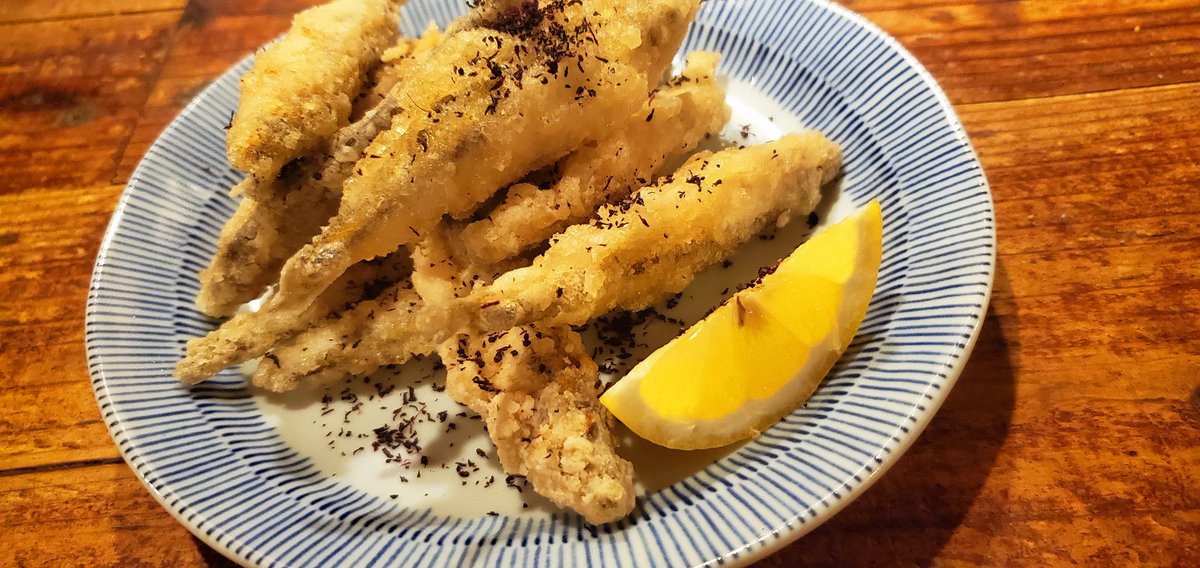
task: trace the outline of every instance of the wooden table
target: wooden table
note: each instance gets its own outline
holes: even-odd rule
[[[844,0],[910,48],[943,84],[981,155],[996,199],[1000,254],[994,297],[975,354],[945,406],[909,453],[874,488],[830,522],[763,565],[1088,564],[1200,564],[1200,114],[1200,0]],[[92,263],[111,211],[134,165],[164,126],[205,85],[243,55],[284,29],[302,2],[287,0],[33,0],[0,5],[0,565],[223,565],[229,562],[194,538],[156,503],[123,463],[98,414],[85,365],[82,317]]]

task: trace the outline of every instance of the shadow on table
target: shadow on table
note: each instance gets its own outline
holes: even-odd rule
[[[230,560],[214,549],[196,537],[191,537],[206,566],[213,568],[238,568],[239,565]]]
[[[973,354],[942,408],[911,448],[870,490],[827,523],[779,553],[762,561],[757,567],[792,566],[929,566],[963,522],[986,481],[1007,436],[1015,403],[1016,382],[1008,342],[1017,340],[1010,320],[1006,320],[1008,338],[992,303]],[[998,264],[995,290],[1008,290],[1005,268]]]

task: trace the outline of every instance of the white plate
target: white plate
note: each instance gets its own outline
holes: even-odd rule
[[[271,397],[247,388],[244,375],[232,369],[193,389],[182,387],[169,374],[187,341],[216,325],[193,308],[198,272],[212,255],[219,229],[236,206],[225,191],[240,177],[225,161],[223,128],[237,102],[237,79],[250,65],[249,58],[220,78],[181,113],[146,154],[120,202],[98,258],[87,309],[87,350],[98,402],[115,441],[134,470],[163,505],[200,538],[237,561],[250,565],[318,565],[389,564],[514,566],[742,564],[772,552],[819,525],[866,489],[903,453],[943,401],[970,352],[986,309],[994,268],[993,210],[986,180],[958,121],[936,83],[895,41],[848,10],[817,0],[714,0],[705,3],[680,53],[700,49],[720,51],[734,115],[724,137],[749,144],[804,127],[819,129],[841,144],[846,154],[845,178],[828,194],[818,217],[823,225],[875,197],[882,202],[885,220],[883,265],[872,306],[855,342],[807,405],[750,443],[712,452],[672,452],[630,439],[624,451],[636,464],[644,494],[627,520],[595,528],[525,492],[508,487],[480,424],[433,387],[440,379],[429,360],[334,387],[328,404],[314,391]],[[737,253],[732,267],[707,270],[666,313],[690,322],[723,299],[723,289],[744,281],[807,237],[808,226],[800,219],[770,238],[753,241]],[[418,400],[448,418],[422,424],[427,467],[407,463],[403,450],[391,461],[372,448],[373,428],[399,421],[393,416],[410,384]],[[412,36],[431,18],[444,25],[463,8],[461,2],[415,1],[405,7],[404,31]],[[640,354],[663,342],[673,329],[662,323],[649,325]],[[470,459],[467,478],[453,464]]]

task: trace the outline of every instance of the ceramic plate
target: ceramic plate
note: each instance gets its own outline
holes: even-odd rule
[[[811,531],[864,491],[905,451],[942,403],[971,350],[986,309],[994,270],[993,210],[986,180],[961,126],[935,82],[895,41],[853,13],[821,0],[712,0],[705,3],[681,51],[719,50],[733,115],[724,140],[751,144],[803,127],[821,129],[845,148],[845,171],[811,221],[818,228],[873,198],[881,200],[885,219],[883,264],[869,312],[855,342],[808,403],[753,441],[715,452],[668,452],[631,440],[625,451],[639,471],[642,495],[631,517],[599,528],[550,506],[500,470],[479,421],[438,392],[439,373],[432,361],[419,361],[375,376],[279,397],[254,391],[237,368],[189,390],[169,374],[188,340],[216,326],[193,308],[198,272],[211,257],[220,228],[236,207],[226,190],[240,177],[226,162],[223,129],[237,103],[237,78],[251,66],[247,59],[213,83],[165,130],[138,167],[116,210],[96,264],[87,309],[87,351],[97,399],[114,440],[130,465],[157,499],[198,537],[242,564],[272,566],[388,564],[522,566],[742,564],[763,556]],[[666,317],[618,317],[606,324],[632,339],[633,358],[622,360],[616,351],[597,346],[597,361],[616,375],[670,334],[673,318],[692,321],[756,272],[804,240],[811,227],[801,219],[742,248],[729,268],[715,267],[657,312]],[[431,18],[443,26],[465,7],[461,1],[414,0],[404,10],[404,32],[414,36]],[[387,434],[415,415],[423,446],[419,454],[390,446]]]

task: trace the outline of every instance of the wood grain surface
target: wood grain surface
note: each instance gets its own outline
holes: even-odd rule
[[[763,562],[762,566],[1021,565],[1200,565],[1200,209],[1200,0],[843,0],[910,48],[945,87],[982,159],[996,200],[1000,260],[992,305],[974,354],[948,401],[908,454],[865,495],[815,532]],[[197,540],[157,504],[124,464],[99,417],[85,365],[82,321],[91,267],[109,216],[135,164],[159,132],[200,89],[245,54],[287,28],[291,15],[307,3],[296,0],[37,0],[0,3],[0,566],[225,566],[229,562]]]

